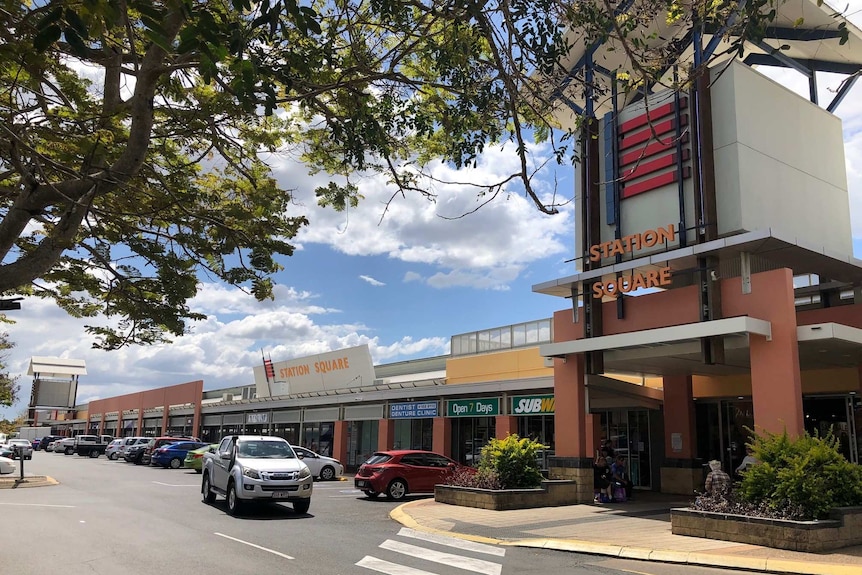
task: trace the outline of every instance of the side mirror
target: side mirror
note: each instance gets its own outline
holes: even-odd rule
[[[301,459],[301,460],[305,458],[305,457],[304,453],[300,452],[298,452],[297,455],[298,458]]]
[[[229,452],[220,452],[219,455],[220,459],[225,460],[230,460],[231,458],[231,453]]]

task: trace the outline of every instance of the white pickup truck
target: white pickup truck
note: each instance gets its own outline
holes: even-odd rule
[[[202,465],[202,500],[208,504],[214,503],[217,494],[226,497],[229,514],[236,515],[245,502],[291,502],[296,513],[306,513],[310,506],[313,487],[313,477],[309,469],[296,454],[288,442],[282,438],[269,436],[230,436],[223,438],[216,451],[205,453]]]

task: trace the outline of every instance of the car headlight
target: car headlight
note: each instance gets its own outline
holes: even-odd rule
[[[304,479],[310,476],[312,474],[307,466],[302,468],[299,472],[298,478],[300,479]]]
[[[260,479],[260,475],[258,471],[254,469],[248,468],[244,468],[243,471],[243,475],[253,479]]]

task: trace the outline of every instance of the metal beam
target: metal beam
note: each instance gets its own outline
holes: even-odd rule
[[[827,111],[834,112],[852,88],[860,76],[857,74],[845,79],[835,96],[827,108]]]
[[[862,70],[862,65],[839,62],[818,60],[807,60],[790,58],[784,55],[780,60],[771,54],[750,54],[745,58],[744,63],[748,65],[759,65],[783,67],[791,67],[795,69],[802,68],[807,77],[811,71],[836,73],[849,75],[854,74]],[[772,47],[767,45],[767,49],[774,50]],[[785,63],[789,60],[794,64]]]
[[[777,49],[762,41],[753,43],[759,48],[765,52],[784,67],[789,67],[799,72],[809,78],[813,75],[811,67],[805,65],[799,61],[788,56]]]
[[[842,34],[839,30],[774,27],[768,27],[765,32],[765,37],[775,39],[797,41],[812,41],[841,38]]]

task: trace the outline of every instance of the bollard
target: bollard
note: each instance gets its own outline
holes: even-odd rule
[[[23,448],[16,445],[13,449],[17,452],[19,461],[20,462],[19,466],[20,472],[20,480],[23,481],[24,479],[24,461]]]

